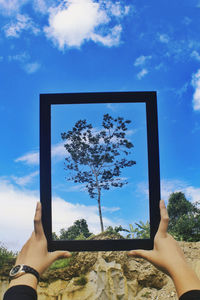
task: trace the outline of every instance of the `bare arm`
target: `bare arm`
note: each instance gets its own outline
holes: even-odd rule
[[[165,204],[163,200],[160,201],[160,206],[161,220],[158,231],[155,237],[154,242],[154,249],[150,251],[142,250],[133,250],[128,253],[129,256],[139,257],[143,258],[147,260],[154,265],[159,269],[164,272],[171,277],[174,283],[178,296],[179,297],[186,292],[192,290],[200,290],[200,281],[196,274],[187,262],[183,252],[179,246],[177,242],[171,235],[167,233],[169,218]]]
[[[34,219],[34,230],[30,238],[25,244],[17,257],[15,265],[22,264],[28,265],[36,270],[40,276],[56,259],[69,257],[72,255],[66,251],[62,251],[48,252],[47,247],[47,241],[44,233],[41,219],[42,213],[42,207],[40,202],[38,202]],[[28,273],[21,276],[15,279],[10,282],[9,287],[17,285],[27,285],[37,290],[37,278],[33,275]]]

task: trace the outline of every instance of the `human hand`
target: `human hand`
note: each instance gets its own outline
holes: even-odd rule
[[[179,246],[177,242],[171,235],[167,233],[169,218],[167,210],[165,206],[164,200],[160,200],[160,211],[161,219],[159,227],[154,240],[154,249],[149,251],[145,250],[133,250],[128,253],[129,256],[139,257],[143,258],[147,260],[159,269],[168,275],[172,275],[174,268],[175,270],[182,265],[188,264],[187,263],[182,250]]]
[[[169,218],[165,204],[162,199],[160,202],[160,209],[161,219],[159,227],[154,240],[154,249],[149,251],[145,250],[133,250],[128,253],[129,256],[139,257],[147,260],[159,269],[171,277],[174,283],[178,296],[179,297],[185,293],[191,290],[200,290],[200,281],[193,269],[189,266],[185,258],[184,254],[182,250],[179,246],[177,242],[171,235],[167,233]]]
[[[47,245],[47,241],[44,232],[41,219],[42,213],[42,206],[40,202],[37,202],[37,205],[34,220],[34,230],[31,236],[25,244],[20,252],[19,252],[15,265],[22,264],[28,265],[29,266],[35,269],[39,273],[40,277],[44,271],[56,260],[60,258],[66,258],[71,256],[71,254],[67,251],[60,251],[48,252]],[[20,277],[22,278],[24,275]]]

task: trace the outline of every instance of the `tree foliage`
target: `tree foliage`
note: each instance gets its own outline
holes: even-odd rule
[[[145,224],[143,221],[139,221],[139,223],[135,223],[137,227],[135,229],[132,224],[129,224],[130,229],[126,231],[130,232],[129,233],[126,238],[139,239],[146,239],[150,238],[150,223],[147,221]]]
[[[59,240],[59,238],[55,232],[52,232],[52,239],[55,240]]]
[[[184,194],[181,192],[171,193],[167,207],[170,220],[168,228],[169,233],[171,233],[177,240],[186,241],[190,241],[195,242],[200,240],[200,209],[197,208],[197,205],[193,204],[186,199]]]
[[[108,227],[106,230],[106,232],[113,234],[112,233],[126,232],[128,233],[126,236],[127,239],[146,239],[150,238],[150,223],[147,221],[145,224],[143,221],[139,221],[139,223],[135,223],[135,225],[138,227],[133,228],[135,227],[131,224],[129,224],[129,229],[126,229],[124,228],[120,225],[113,228],[112,226],[108,226]]]
[[[91,124],[88,124],[86,120],[80,120],[76,122],[73,128],[66,133],[61,133],[61,137],[66,143],[64,145],[68,155],[65,159],[65,170],[72,172],[67,180],[71,180],[75,183],[79,183],[84,184],[91,198],[96,198],[98,202],[99,215],[100,219],[101,231],[104,231],[101,207],[101,194],[102,190],[108,190],[112,187],[121,187],[128,183],[120,177],[122,168],[133,166],[136,162],[132,160],[128,160],[127,158],[133,145],[126,137],[127,125],[131,123],[130,119],[125,121],[123,117],[113,118],[108,114],[104,114],[102,122],[102,130],[97,131]]]
[[[128,230],[123,228],[120,224],[119,226],[115,226],[114,229],[112,226],[108,226],[106,229],[106,232],[112,234],[118,234],[120,232],[124,231],[128,232]]]
[[[88,238],[92,233],[90,233],[88,227],[87,223],[85,219],[79,219],[81,220],[76,220],[72,226],[71,226],[67,229],[62,228],[60,231],[60,235],[58,239],[61,240],[69,240],[84,239]]]

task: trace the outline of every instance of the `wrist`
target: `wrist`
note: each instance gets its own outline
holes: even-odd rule
[[[192,290],[196,290],[200,289],[200,281],[195,272],[187,262],[184,262],[184,263],[177,265],[175,269],[174,267],[173,270],[170,270],[169,273],[174,283],[178,296],[179,297],[186,292]]]
[[[27,273],[22,275],[17,278],[11,280],[9,284],[9,288],[16,285],[26,285],[32,287],[33,289],[37,290],[37,283],[38,283],[37,279],[34,275],[30,273]]]

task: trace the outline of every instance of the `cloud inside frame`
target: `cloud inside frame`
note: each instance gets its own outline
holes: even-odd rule
[[[65,158],[68,154],[64,146],[64,144],[67,142],[65,141],[63,142],[57,143],[52,145],[51,149],[51,153],[52,161],[55,162],[59,161]],[[20,162],[24,163],[28,165],[39,165],[39,151],[34,151],[26,153],[25,154],[15,159],[15,162]],[[130,137],[134,135],[138,130],[139,129],[129,129],[131,130],[127,130],[127,136]],[[101,130],[98,128],[93,128],[92,131],[93,134],[99,134],[97,133]],[[102,140],[101,138],[100,143],[103,143],[103,139]],[[113,142],[114,140],[116,138],[113,138]]]

